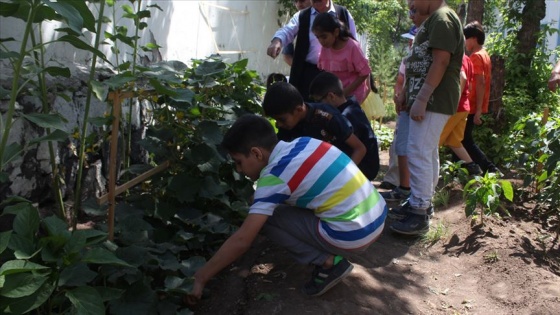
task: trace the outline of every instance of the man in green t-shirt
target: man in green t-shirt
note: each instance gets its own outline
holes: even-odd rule
[[[392,210],[392,217],[402,218],[391,226],[392,230],[398,233],[412,235],[422,234],[429,230],[429,216],[433,212],[432,199],[439,176],[439,164],[438,141],[443,128],[450,116],[456,112],[460,94],[460,72],[464,50],[464,40],[461,23],[455,12],[447,6],[444,0],[413,0],[409,9],[429,16],[419,28],[415,38],[411,53],[405,62],[406,81],[403,95],[397,101],[401,104],[407,104],[410,118],[407,152],[410,177],[411,194],[407,202],[400,207]]]

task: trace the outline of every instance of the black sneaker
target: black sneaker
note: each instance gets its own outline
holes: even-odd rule
[[[379,188],[384,189],[391,190],[397,187],[397,186],[392,184],[392,183],[386,181],[382,181],[378,187]]]
[[[481,175],[482,173],[482,171],[480,167],[475,162],[471,162],[464,165],[464,168],[468,171],[469,175]]]
[[[347,259],[343,258],[337,264],[328,269],[324,269],[320,266],[316,266],[312,274],[312,279],[307,283],[306,283],[302,289],[303,293],[309,296],[319,296],[323,294],[343,279],[348,275],[349,275],[353,268],[353,266]]]
[[[408,200],[407,200],[398,207],[390,209],[388,213],[388,217],[395,220],[401,220],[405,218],[410,214],[412,213],[412,208]],[[433,216],[434,212],[433,206],[430,206],[426,211],[427,215],[431,218]]]
[[[397,222],[393,223],[390,227],[393,231],[400,234],[409,235],[420,235],[429,232],[430,220],[428,215],[422,215],[414,214],[410,213],[407,217]]]
[[[399,187],[397,187],[392,190],[387,192],[380,192],[380,195],[387,201],[399,201],[407,199],[410,195],[410,190],[406,190]]]

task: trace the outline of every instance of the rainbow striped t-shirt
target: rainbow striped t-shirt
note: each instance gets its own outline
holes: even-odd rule
[[[387,212],[386,203],[370,182],[348,156],[331,144],[307,137],[302,137],[289,142],[280,141],[272,152],[267,166],[263,169],[257,182],[254,202],[250,209],[249,213],[272,215],[278,204],[284,204],[311,209],[319,219],[318,232],[325,240],[336,247],[350,250],[360,248],[374,241],[382,232]]]

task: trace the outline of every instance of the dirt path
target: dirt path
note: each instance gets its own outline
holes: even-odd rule
[[[542,232],[537,224],[511,218],[506,220],[489,219],[484,227],[471,228],[469,220],[465,218],[460,192],[456,191],[451,195],[451,203],[448,207],[437,209],[431,226],[445,226],[447,231],[443,239],[431,245],[415,238],[403,237],[392,233],[386,228],[382,237],[361,256],[349,258],[356,265],[350,276],[321,297],[309,298],[300,293],[300,288],[310,275],[311,267],[296,265],[287,252],[261,239],[246,256],[231,269],[223,273],[209,284],[210,297],[202,301],[195,310],[196,314],[385,314],[560,314],[560,248],[555,248],[545,253],[539,245],[538,239]]]

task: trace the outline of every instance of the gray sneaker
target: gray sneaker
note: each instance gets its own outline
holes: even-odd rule
[[[396,187],[392,190],[387,192],[380,192],[381,195],[385,200],[390,201],[399,201],[407,199],[410,195],[410,190],[406,190],[399,188],[401,187]]]

